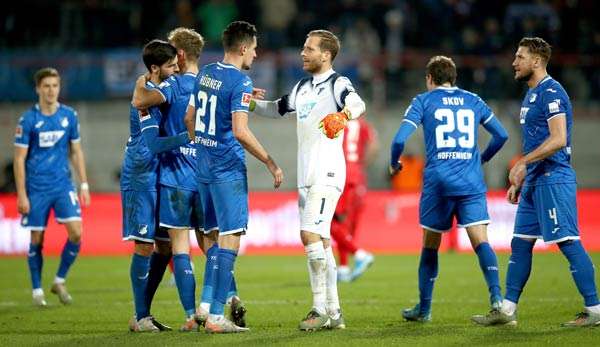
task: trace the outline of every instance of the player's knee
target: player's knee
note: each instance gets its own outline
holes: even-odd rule
[[[532,252],[533,246],[534,248],[535,239],[526,239],[518,237],[514,237],[511,241],[511,248],[513,252],[521,251],[528,252]]]
[[[31,238],[30,243],[34,245],[39,245],[43,244],[44,235],[43,231],[31,231]]]
[[[157,240],[155,243],[155,248],[156,252],[164,256],[170,257],[172,254],[172,250],[171,243],[167,241],[161,241]]]
[[[140,242],[136,242],[134,248],[134,252],[139,255],[146,257],[152,256],[151,255],[154,249],[154,245],[152,243]]]

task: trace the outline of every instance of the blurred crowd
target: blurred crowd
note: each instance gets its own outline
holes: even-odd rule
[[[377,81],[387,84],[387,93],[405,89],[413,90],[416,84],[422,84],[422,66],[429,55],[439,53],[464,56],[458,65],[463,68],[459,73],[459,84],[487,96],[487,91],[494,90],[493,97],[515,97],[514,88],[505,88],[511,81],[510,61],[517,41],[524,36],[542,36],[554,46],[555,57],[550,71],[567,84],[574,99],[588,100],[600,97],[600,71],[597,57],[600,53],[600,23],[594,19],[600,11],[600,2],[591,0],[478,1],[474,0],[164,0],[135,1],[131,0],[64,0],[56,2],[25,1],[6,3],[0,16],[0,47],[12,49],[38,49],[56,51],[140,46],[152,38],[165,36],[166,32],[177,26],[194,27],[205,36],[208,48],[219,49],[221,30],[231,21],[239,19],[256,23],[260,33],[259,47],[264,51],[277,51],[283,47],[300,48],[309,29],[328,28],[342,37],[344,55],[360,56],[359,77],[361,81]],[[420,67],[414,76],[406,73],[411,64]],[[497,57],[505,57],[500,64]],[[375,95],[379,92],[372,89],[371,94]]]

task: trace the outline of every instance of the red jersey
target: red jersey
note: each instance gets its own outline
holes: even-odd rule
[[[370,143],[375,140],[376,133],[371,124],[366,121],[364,117],[361,117],[355,120],[348,121],[347,125],[344,132],[343,147],[346,163],[346,184],[352,183],[355,184],[364,184],[366,180],[365,167],[365,157],[367,148]]]

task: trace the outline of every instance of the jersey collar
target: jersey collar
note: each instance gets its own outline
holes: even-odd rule
[[[537,87],[531,89],[535,89],[542,85],[544,83],[552,79],[553,78],[549,75],[547,75],[535,86]]]
[[[434,89],[447,90],[457,90],[458,88],[457,86],[447,87],[441,86],[439,86]]]
[[[336,72],[332,69],[330,69],[320,74],[313,75],[312,80],[312,84],[315,85],[316,85],[323,82],[328,79],[331,75],[335,73]]]
[[[217,65],[223,68],[234,69],[239,71],[239,70],[236,66],[222,62],[217,62]]]

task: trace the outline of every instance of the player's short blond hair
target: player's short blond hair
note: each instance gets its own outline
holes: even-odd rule
[[[307,37],[315,36],[320,38],[319,48],[323,51],[329,51],[331,55],[331,61],[333,62],[341,47],[340,41],[336,35],[331,32],[327,30],[311,30],[307,35]]]
[[[193,29],[181,27],[179,27],[169,32],[168,37],[168,41],[174,46],[178,49],[183,50],[186,54],[186,56],[196,61],[200,56],[201,53],[204,46],[204,40],[202,36],[197,32]]]
[[[552,51],[552,46],[543,39],[539,37],[523,37],[519,43],[519,46],[523,47],[527,47],[530,53],[540,56],[545,64],[549,63]]]
[[[46,68],[39,69],[34,75],[34,79],[36,87],[39,86],[43,79],[47,77],[56,77],[60,79],[60,76],[58,72],[55,68],[49,67],[44,67]]]
[[[455,85],[457,76],[457,71],[456,66],[452,59],[446,56],[439,55],[431,58],[428,63],[426,67],[426,74],[431,76],[432,80],[435,85],[440,86],[448,82],[453,86]]]

